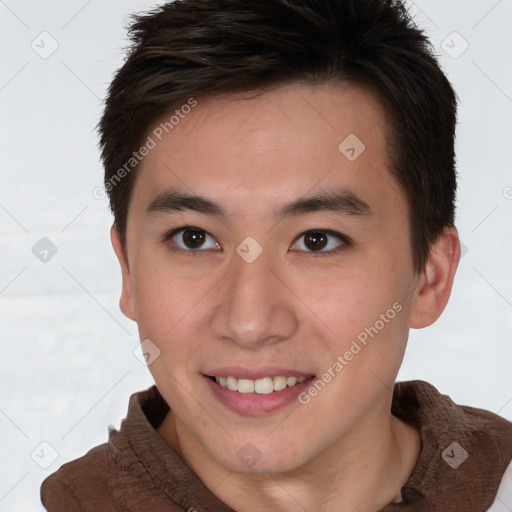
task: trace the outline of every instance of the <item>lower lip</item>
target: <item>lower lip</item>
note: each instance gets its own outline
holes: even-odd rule
[[[246,393],[242,393],[224,388],[209,377],[203,376],[212,391],[213,395],[224,405],[234,412],[242,415],[255,416],[259,416],[271,413],[293,402],[299,404],[297,396],[311,384],[315,377],[308,378],[303,382],[279,391],[274,391],[268,394]]]

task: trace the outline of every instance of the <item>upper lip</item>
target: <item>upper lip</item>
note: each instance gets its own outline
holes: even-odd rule
[[[287,368],[266,367],[260,368],[248,368],[231,366],[229,367],[225,367],[209,370],[203,375],[214,377],[233,377],[245,379],[256,380],[266,377],[275,377],[279,376],[292,377],[311,377],[315,375],[312,373],[304,372]]]

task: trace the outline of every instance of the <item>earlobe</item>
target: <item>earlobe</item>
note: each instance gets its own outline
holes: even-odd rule
[[[132,276],[130,270],[128,258],[125,250],[118,230],[116,224],[113,224],[110,231],[111,242],[115,253],[120,264],[122,276],[122,290],[120,300],[119,302],[120,308],[124,315],[136,322],[136,318],[134,304]]]
[[[456,227],[447,227],[433,245],[425,268],[422,275],[418,277],[418,283],[412,308],[410,327],[415,328],[423,328],[435,322],[443,312],[450,296],[454,278],[460,257],[460,243]]]

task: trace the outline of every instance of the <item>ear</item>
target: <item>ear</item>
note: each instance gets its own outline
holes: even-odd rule
[[[120,264],[122,275],[122,290],[119,304],[120,308],[124,315],[136,322],[136,319],[133,296],[133,286],[127,254],[125,251],[119,232],[115,223],[111,226],[110,234],[111,242],[115,253]]]
[[[443,312],[450,296],[455,274],[460,258],[460,243],[458,233],[455,227],[447,227],[433,245],[425,268],[418,278],[418,283],[415,292],[410,322],[410,328],[423,328],[435,322]]]

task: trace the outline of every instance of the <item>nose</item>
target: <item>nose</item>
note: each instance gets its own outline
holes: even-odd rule
[[[299,317],[296,310],[297,306],[297,301],[279,273],[276,265],[272,265],[271,258],[264,251],[257,259],[249,263],[235,253],[231,262],[231,269],[219,285],[220,289],[217,293],[217,304],[213,311],[210,323],[213,335],[218,339],[228,340],[246,348],[259,348],[263,345],[275,343],[293,337],[299,326]]]

